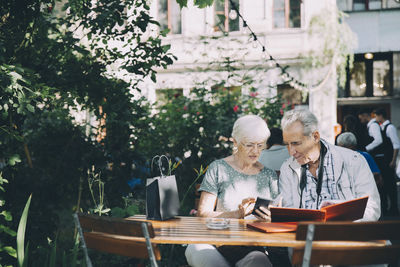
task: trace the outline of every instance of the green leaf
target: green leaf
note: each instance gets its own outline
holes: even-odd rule
[[[156,75],[153,71],[151,74],[151,80],[154,82],[156,82]]]
[[[195,0],[194,3],[194,4],[200,8],[204,8],[208,6],[211,6],[213,4],[214,0]],[[215,0],[217,1],[219,0]]]
[[[30,195],[27,201],[20,220],[17,233],[17,255],[18,267],[23,267],[25,263],[26,265],[24,246],[26,225],[27,223],[28,213],[31,201],[32,195]]]
[[[16,232],[10,228],[6,226],[2,225],[0,225],[0,232],[4,232],[11,236],[14,236],[12,237],[16,236]]]
[[[178,4],[179,4],[181,9],[184,7],[187,7],[187,0],[176,0]]]
[[[6,221],[11,221],[12,219],[11,213],[7,211],[2,211],[0,214],[4,216]]]
[[[165,45],[164,46],[163,44],[162,49],[164,53],[168,51],[171,47],[171,45],[169,44]]]
[[[139,207],[136,205],[131,205],[127,207],[126,210],[128,216],[133,216],[139,213]]]
[[[8,163],[12,166],[13,166],[17,163],[22,161],[21,160],[19,156],[20,155],[15,154],[11,156],[8,161],[10,162]]]
[[[57,243],[55,242],[52,247],[50,256],[49,267],[54,267],[56,264],[56,257],[57,247]]]
[[[125,210],[119,207],[115,207],[111,209],[111,213],[112,217],[122,218],[126,216],[126,214]]]
[[[11,256],[15,258],[17,257],[16,251],[13,247],[9,246],[6,246],[2,248],[2,250],[9,254]]]
[[[35,109],[31,104],[27,104],[27,109],[31,112],[33,113],[35,110]]]
[[[78,253],[79,247],[79,242],[80,242],[79,238],[79,234],[76,234],[75,241],[72,253],[72,257],[70,258],[72,258],[70,263],[70,267],[74,267],[76,266]]]

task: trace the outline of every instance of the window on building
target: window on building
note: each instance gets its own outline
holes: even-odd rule
[[[367,53],[365,54],[355,55],[355,60],[353,68],[348,72],[348,80],[345,91],[345,97],[362,97],[385,96],[389,96],[393,94],[393,53]]]
[[[169,29],[171,34],[181,34],[182,32],[181,19],[181,10],[176,0],[158,0],[158,21],[160,24],[160,29],[162,30]]]
[[[301,1],[297,0],[274,0],[273,5],[273,22],[274,28],[297,28],[301,27]]]
[[[215,10],[215,23],[214,30],[217,31],[222,31],[226,32],[239,31],[239,17],[236,11],[232,8],[229,0],[215,0],[214,8]],[[233,0],[233,1],[235,5],[239,10],[239,0]]]
[[[339,9],[343,11],[357,11],[374,10],[385,9],[396,8],[400,8],[400,1],[398,0],[337,0],[337,4]]]

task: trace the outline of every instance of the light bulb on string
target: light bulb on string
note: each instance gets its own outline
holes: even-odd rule
[[[290,74],[286,72],[287,66],[283,66],[279,64],[273,56],[268,54],[265,47],[262,43],[264,42],[259,42],[257,37],[252,30],[248,25],[246,20],[244,19],[242,15],[236,7],[232,0],[229,1],[233,7],[228,14],[229,19],[234,20],[239,18],[242,22],[242,33],[245,35],[249,35],[247,42],[248,46],[251,42],[253,48],[257,48],[260,45],[262,49],[262,53],[261,55],[262,59],[266,61],[267,66],[272,69],[276,69],[282,73],[277,73],[278,77],[280,77],[284,83],[289,83],[291,87],[298,88],[301,90],[309,90],[307,85],[295,79]],[[274,86],[273,84],[269,86]]]
[[[228,15],[231,20],[235,20],[237,17],[237,13],[233,8],[231,11],[230,9],[229,15]]]
[[[243,27],[242,25],[243,33],[247,35],[248,33],[249,35],[249,31],[246,21],[243,21]]]
[[[271,68],[277,65],[275,63],[273,60],[269,60],[267,64],[268,66],[269,67]]]
[[[268,58],[268,54],[265,52],[263,52],[261,56],[263,60],[266,60]]]

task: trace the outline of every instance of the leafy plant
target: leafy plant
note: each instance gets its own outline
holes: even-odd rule
[[[185,200],[187,196],[190,193],[188,192],[193,193],[193,187],[198,181],[206,172],[208,168],[208,166],[205,168],[201,165],[199,170],[195,169],[193,170],[195,171],[197,176],[196,177],[193,181],[189,186],[181,201],[180,205],[181,207],[184,206]]]
[[[140,206],[145,206],[145,204],[144,200],[134,198],[133,194],[129,194],[128,196],[124,196],[122,197],[124,201],[124,206],[123,208],[119,207],[113,207],[111,210],[111,215],[114,217],[125,218],[123,217],[133,216],[137,214],[140,214]]]
[[[110,210],[110,208],[106,208],[105,206],[104,197],[104,188],[105,184],[101,179],[101,173],[96,173],[95,170],[94,166],[92,166],[92,170],[88,170],[88,183],[91,196],[94,204],[94,208],[90,210],[94,213],[96,213],[100,216],[104,214],[107,214]]]
[[[315,69],[333,64],[337,70],[339,85],[343,87],[345,85],[347,74],[346,69],[348,65],[352,69],[354,58],[354,50],[357,43],[357,38],[345,21],[347,15],[341,11],[335,5],[327,9],[324,10],[317,15],[314,15],[311,19],[309,23],[308,31],[310,42],[319,42],[323,40],[322,44],[318,46],[318,49],[311,50],[306,56],[306,67]]]
[[[134,96],[140,89],[138,83],[146,77],[154,79],[156,67],[166,67],[173,62],[174,56],[168,52],[169,46],[162,42],[158,33],[149,36],[144,33],[151,26],[157,26],[157,22],[149,15],[148,1],[139,0],[119,1],[103,0],[92,2],[78,0],[66,1],[35,0],[28,3],[10,0],[0,1],[0,159],[2,172],[9,182],[7,189],[1,196],[1,211],[6,210],[0,221],[5,230],[16,228],[18,222],[8,221],[9,215],[20,211],[25,205],[24,195],[34,192],[35,199],[30,208],[30,223],[27,227],[27,238],[31,243],[29,265],[34,264],[33,260],[43,255],[48,245],[47,238],[54,240],[58,233],[57,251],[68,251],[72,246],[70,213],[77,208],[88,209],[91,205],[91,197],[88,185],[79,190],[80,181],[87,180],[87,170],[94,164],[101,175],[101,181],[107,184],[102,199],[109,207],[123,204],[121,197],[129,192],[127,180],[138,173],[132,166],[134,162],[145,162],[135,147],[146,128],[148,115],[151,111],[143,98],[138,99]],[[127,75],[122,80],[109,71],[115,67],[115,62],[121,63],[121,67]],[[9,234],[0,231],[3,252],[9,248]],[[8,253],[1,253],[2,264],[13,263]],[[112,47],[114,42],[126,44],[129,48],[124,50]]]
[[[17,233],[17,257],[18,265],[19,267],[23,267],[27,266],[28,262],[28,249],[29,245],[25,246],[25,233],[28,216],[29,209],[31,201],[32,195],[30,195],[27,201],[20,220]]]
[[[3,220],[0,220],[0,236],[3,238],[0,238],[0,252],[5,252],[6,254],[11,256],[15,258],[17,256],[15,248],[12,247],[3,243],[6,239],[4,235],[7,235],[11,237],[15,237],[16,236],[16,232],[9,227],[8,225],[4,224]],[[5,210],[1,210],[0,215],[1,215],[0,219],[3,218],[5,222],[9,222],[12,221],[12,216],[10,212]],[[7,180],[3,178],[1,171],[0,174],[0,191],[5,193],[5,189],[3,185],[8,182]],[[3,207],[5,203],[3,197],[0,197],[0,207]],[[0,255],[0,261],[2,258],[1,253]],[[3,196],[3,194],[0,195],[1,196]]]

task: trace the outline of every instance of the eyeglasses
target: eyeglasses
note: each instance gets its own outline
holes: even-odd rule
[[[247,151],[251,151],[253,149],[262,150],[266,148],[266,146],[265,142],[261,143],[241,143],[243,146]]]

